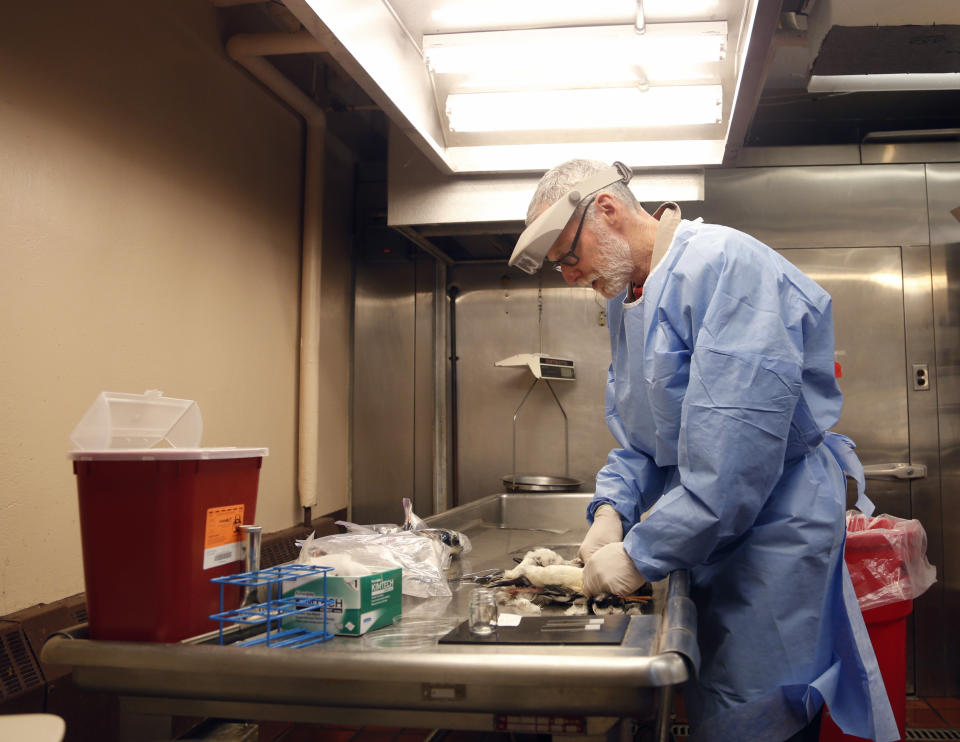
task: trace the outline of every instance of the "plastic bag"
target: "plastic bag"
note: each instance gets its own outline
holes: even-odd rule
[[[302,543],[297,563],[304,564],[325,565],[324,556],[346,554],[353,560],[374,572],[397,568],[402,568],[402,594],[418,597],[448,597],[452,595],[445,573],[451,559],[449,547],[434,539],[413,532],[381,533],[371,531],[337,534],[316,538],[312,535]]]
[[[472,550],[472,545],[468,537],[461,532],[448,529],[431,527],[414,513],[411,500],[403,497],[402,502],[405,517],[402,531],[416,531],[424,533],[440,540],[449,547],[454,555],[467,554]]]
[[[428,529],[429,527],[425,521],[414,513],[411,498],[402,498],[402,504],[405,518],[404,519],[403,530],[419,530]]]
[[[870,517],[851,509],[847,514],[847,530],[845,558],[861,610],[863,611],[919,597],[936,581],[936,569],[926,560],[927,537],[922,525],[915,519],[907,520],[888,515]]]
[[[413,531],[437,540],[449,547],[452,555],[456,556],[469,553],[472,549],[472,545],[468,537],[461,532],[443,528],[434,528],[414,513],[411,500],[404,497],[402,501],[405,516],[403,525],[384,524],[361,525],[344,521],[336,521],[336,524],[342,526],[350,533],[371,533],[390,534]]]

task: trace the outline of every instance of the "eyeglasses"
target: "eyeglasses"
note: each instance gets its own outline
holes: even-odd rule
[[[559,260],[554,261],[550,260],[545,261],[551,266],[553,270],[561,271],[563,266],[574,266],[579,262],[579,258],[575,253],[588,209],[596,197],[592,195],[586,202],[580,220],[578,227],[568,252],[562,256]]]

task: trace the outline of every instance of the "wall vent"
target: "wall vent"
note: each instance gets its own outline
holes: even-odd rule
[[[85,604],[74,607],[71,612],[73,616],[76,620],[75,623],[78,624],[86,623],[88,620],[88,616],[86,608]]]
[[[32,689],[42,686],[44,682],[38,664],[31,651],[21,628],[18,624],[11,622],[0,622],[0,701],[5,701]]]
[[[342,530],[334,524],[335,518],[341,517],[338,512],[331,517],[323,517],[314,519],[309,527],[302,525],[292,527],[279,532],[264,535],[261,544],[261,568],[268,568],[297,560],[299,550],[294,541],[304,539],[313,532],[318,537],[338,533]]]
[[[960,730],[948,728],[907,728],[904,739],[910,742],[924,740],[960,740]]]
[[[904,742],[920,742],[946,740],[960,740],[960,729],[944,728],[908,728],[905,731]],[[689,726],[686,724],[673,724],[671,728],[671,734],[673,739],[677,741],[686,739],[689,734]]]
[[[261,568],[268,568],[293,561],[297,559],[300,550],[295,546],[295,540],[305,538],[311,533],[311,529],[301,528],[297,529],[290,529],[279,534],[272,534],[263,538],[261,545]]]

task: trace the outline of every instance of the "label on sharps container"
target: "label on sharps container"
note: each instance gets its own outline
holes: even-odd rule
[[[243,523],[244,504],[208,508],[206,517],[204,547],[203,569],[207,570],[244,559],[243,533],[237,527]]]

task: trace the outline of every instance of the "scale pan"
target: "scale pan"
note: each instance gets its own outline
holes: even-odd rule
[[[502,480],[507,490],[513,492],[556,492],[577,491],[584,482],[570,477],[549,475],[521,474],[515,475],[511,474],[503,476]]]

